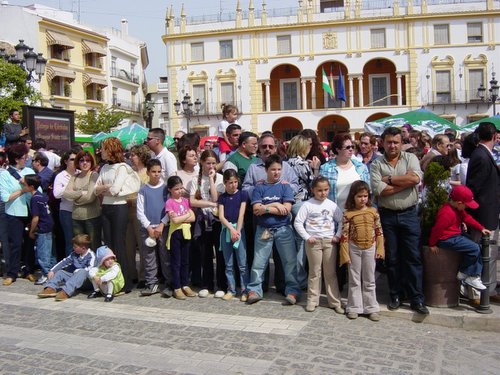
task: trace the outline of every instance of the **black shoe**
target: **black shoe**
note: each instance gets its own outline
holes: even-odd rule
[[[161,291],[161,296],[165,298],[171,298],[173,294],[173,292],[171,288],[167,287]]]
[[[140,280],[137,284],[136,288],[139,289],[145,289],[147,287],[146,282],[145,280]]]
[[[388,309],[391,310],[397,310],[401,306],[401,302],[399,298],[400,297],[391,297],[391,301],[390,302],[387,306]]]
[[[86,297],[89,299],[94,299],[102,296],[101,292],[98,290],[99,291],[94,291],[89,295]]]
[[[104,301],[105,302],[112,302],[114,298],[114,296],[110,294],[109,294],[105,296]]]
[[[422,303],[415,303],[417,304],[413,304],[410,306],[412,310],[420,314],[425,315],[429,315],[429,311],[426,306]]]

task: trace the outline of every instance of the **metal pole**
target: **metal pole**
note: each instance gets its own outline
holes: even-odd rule
[[[496,99],[497,99],[496,97],[492,97],[493,105],[493,116],[497,115],[496,114]]]
[[[486,288],[486,289],[481,291],[480,301],[480,305],[476,308],[476,312],[482,314],[490,314],[493,312],[490,306],[489,286],[491,285],[490,278],[490,256],[489,247],[491,242],[489,235],[483,234],[481,238],[481,253],[483,266],[482,273],[482,281]]]
[[[185,113],[185,116],[187,121],[187,125],[186,130],[187,128],[187,133],[190,133],[190,114],[188,109]]]

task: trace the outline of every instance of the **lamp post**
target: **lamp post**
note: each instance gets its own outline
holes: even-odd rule
[[[147,116],[146,119],[146,126],[148,129],[152,129],[152,125],[154,113],[154,107],[155,103],[154,102],[150,100],[146,100],[145,103],[145,111]]]
[[[6,60],[7,62],[18,65],[25,70],[29,74],[26,80],[27,84],[33,81],[40,82],[44,74],[47,61],[43,56],[42,53],[35,53],[32,48],[26,45],[22,39],[20,39],[18,44],[14,47],[16,54],[9,55],[5,53],[5,49],[0,49],[0,57]]]
[[[193,103],[189,94],[185,93],[187,94],[183,97],[182,103],[177,100],[175,101],[174,106],[177,115],[183,114],[186,119],[187,123],[186,129],[188,134],[190,131],[190,120],[192,115],[200,112],[202,102],[198,99]],[[194,106],[194,112],[193,109],[193,104]],[[181,110],[181,105],[182,107],[182,113]]]
[[[499,96],[499,89],[498,82],[495,78],[496,73],[492,70],[492,78],[489,82],[490,87],[488,91],[489,91],[489,97],[486,98],[486,94],[486,89],[483,84],[481,84],[477,91],[477,94],[479,98],[483,101],[486,99],[486,103],[487,102],[491,101],[493,105],[493,114],[495,117],[496,113],[496,102]]]

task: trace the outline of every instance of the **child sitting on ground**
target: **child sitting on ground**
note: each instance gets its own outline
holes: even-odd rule
[[[480,245],[470,239],[462,234],[462,223],[465,223],[468,227],[476,229],[484,234],[492,234],[465,211],[466,207],[473,209],[477,209],[479,205],[473,198],[473,193],[468,187],[461,185],[453,187],[450,195],[450,199],[439,210],[437,214],[435,223],[432,228],[429,243],[430,249],[433,253],[437,253],[439,248],[447,249],[459,252],[463,255],[457,276],[458,279],[468,285],[478,290],[482,290],[486,289],[481,280],[482,265]]]
[[[104,302],[111,302],[116,294],[120,292],[124,286],[125,282],[119,263],[116,262],[116,256],[110,248],[104,245],[98,248],[96,252],[97,256],[97,267],[90,268],[89,275],[89,279],[93,285],[94,291],[87,297],[90,299],[96,298],[102,295],[105,295]]]
[[[85,234],[78,234],[73,239],[73,252],[54,266],[48,273],[48,280],[43,291],[38,294],[38,298],[46,298],[55,297],[55,301],[62,301],[71,297],[83,284],[87,280],[89,269],[95,266],[95,254],[89,247],[91,240],[89,235]]]

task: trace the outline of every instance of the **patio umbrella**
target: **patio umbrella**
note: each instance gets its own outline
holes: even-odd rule
[[[146,128],[136,123],[126,126],[109,133],[100,133],[96,134],[93,138],[93,143],[99,147],[103,140],[112,137],[118,138],[121,142],[124,148],[129,148],[135,145],[142,144],[148,135],[149,129]]]
[[[500,115],[497,114],[497,115],[486,118],[481,119],[460,127],[460,131],[465,132],[473,132],[481,122],[489,122],[493,123],[498,131],[500,131]]]
[[[405,124],[409,123],[414,129],[420,131],[425,130],[433,137],[437,134],[444,133],[445,129],[450,128],[457,130],[461,130],[458,126],[451,122],[421,107],[420,109],[399,114],[380,119],[372,122],[365,123],[365,130],[375,134],[380,134],[388,127],[401,127]]]

